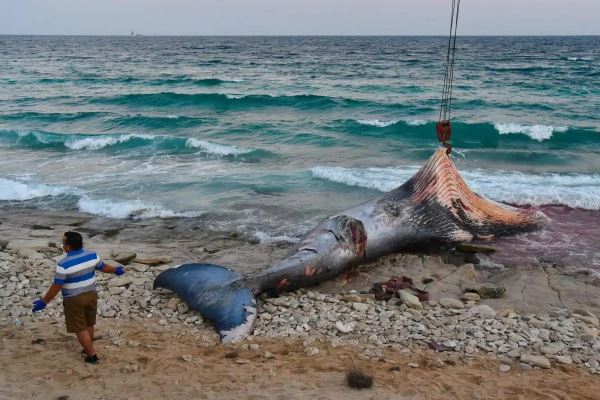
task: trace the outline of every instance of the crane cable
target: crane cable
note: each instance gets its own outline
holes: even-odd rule
[[[452,0],[452,8],[447,52],[442,95],[439,116],[436,128],[438,139],[447,149],[447,154],[450,154],[452,147],[448,142],[451,137],[451,129],[450,120],[452,99],[456,46],[456,41],[458,21],[460,5],[460,0]]]

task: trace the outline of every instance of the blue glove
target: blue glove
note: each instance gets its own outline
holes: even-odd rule
[[[120,276],[124,274],[125,272],[124,268],[122,267],[124,266],[120,266],[116,267],[115,271],[115,275]]]
[[[33,304],[32,312],[35,312],[40,311],[46,307],[46,301],[45,303],[42,299],[38,299],[34,301]]]

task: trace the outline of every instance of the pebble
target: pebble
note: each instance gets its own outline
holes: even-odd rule
[[[592,326],[599,326],[600,324],[598,318],[594,317],[595,316],[585,315],[573,314],[573,318],[574,317],[578,320],[586,323]]]
[[[518,366],[523,371],[529,371],[533,369],[533,368],[530,364],[521,362]]]
[[[343,322],[339,321],[337,321],[335,325],[336,329],[340,332],[345,334],[348,333],[352,332],[354,329],[354,328],[353,324],[344,324]]]
[[[130,364],[125,366],[120,370],[124,373],[130,373],[137,372],[139,369],[139,365],[137,364]]]
[[[544,346],[540,348],[540,352],[544,354],[545,355],[553,355],[557,354],[562,351],[565,347],[566,346],[562,343],[553,343],[546,346]]]
[[[560,363],[569,365],[573,363],[573,360],[571,356],[558,356],[554,359]]]
[[[128,268],[140,273],[142,273],[146,272],[149,268],[148,266],[144,264],[134,263],[130,263],[128,266]]]
[[[464,301],[477,301],[481,300],[481,298],[478,293],[466,292],[468,293],[464,293],[461,298]]]
[[[535,355],[526,353],[521,356],[520,359],[521,362],[542,368],[547,369],[551,366],[549,361],[546,357],[539,355]]]
[[[110,279],[108,282],[108,286],[111,287],[117,287],[130,285],[133,281],[133,279],[134,278],[122,276],[124,277],[119,277]]]
[[[357,311],[361,312],[365,312],[369,309],[369,305],[368,304],[360,303],[352,303],[352,308]]]
[[[499,367],[499,371],[503,373],[505,373],[511,370],[511,366],[506,364],[501,364]]]
[[[116,295],[122,293],[124,290],[125,292],[125,287],[121,286],[111,286],[113,287],[109,287],[109,293],[113,295]]]
[[[413,368],[418,368],[419,366],[419,364],[415,363],[408,363],[407,366]]]
[[[305,353],[307,357],[310,357],[318,355],[320,352],[320,350],[316,347],[307,347],[304,349],[304,353]]]
[[[251,343],[250,345],[249,343],[249,350],[256,351],[257,351],[261,348],[260,347],[259,345],[255,343]]]
[[[414,309],[419,309],[419,310],[423,309],[423,306],[419,300],[416,296],[402,289],[399,293],[403,304],[404,304],[408,307]]]

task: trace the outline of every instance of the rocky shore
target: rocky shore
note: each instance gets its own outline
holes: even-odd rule
[[[495,371],[504,374],[569,367],[589,376],[600,375],[599,281],[595,277],[569,274],[552,265],[531,265],[518,268],[487,265],[471,254],[454,253],[444,255],[406,254],[386,257],[311,289],[301,290],[274,298],[261,297],[255,334],[247,340],[231,345],[237,351],[253,351],[266,360],[275,355],[257,344],[261,339],[275,343],[297,343],[306,359],[323,357],[338,349],[352,348],[358,360],[365,362],[389,362],[390,355],[429,354],[434,356],[432,364],[467,365],[482,357],[496,361]],[[186,260],[201,260],[234,265],[244,254],[259,253],[253,260],[257,264],[269,262],[285,253],[287,245],[243,243],[238,238],[207,238],[178,252],[169,252],[143,241],[122,234],[120,241],[103,234],[84,237],[90,248],[98,249],[105,260],[114,260],[127,266],[123,277],[97,273],[99,326],[138,325],[157,332],[182,331],[194,336],[201,345],[219,349],[218,338],[211,326],[177,297],[166,290],[152,290],[152,283],[158,273]],[[4,223],[0,231],[12,230],[14,238],[4,236],[0,242],[0,325],[12,332],[41,324],[57,324],[53,329],[61,330],[63,314],[61,300],[52,301],[40,314],[31,315],[31,301],[45,292],[52,281],[56,261],[62,256],[55,242],[67,226],[49,226],[23,227]],[[418,288],[429,292],[430,300],[421,302],[410,289],[402,290],[386,300],[377,300],[369,291],[373,285],[397,276],[411,277]],[[108,336],[111,346],[123,348],[151,345],[134,338],[129,340],[116,328]],[[121,368],[123,373],[135,373],[137,362]],[[423,366],[408,359],[404,367],[418,368]],[[183,354],[189,361],[194,361],[194,355]]]
[[[333,347],[347,345],[364,347],[364,359],[383,358],[383,348],[390,347],[398,350],[420,348],[453,353],[457,358],[467,358],[479,353],[489,353],[500,359],[504,372],[514,367],[525,369],[533,367],[549,368],[554,364],[577,364],[595,374],[600,374],[600,324],[596,314],[583,306],[575,309],[555,308],[542,313],[518,313],[509,308],[496,309],[486,304],[478,304],[481,297],[475,290],[466,292],[459,298],[448,297],[422,302],[405,290],[393,299],[376,301],[374,295],[353,290],[332,294],[324,284],[325,294],[316,290],[302,290],[273,298],[265,298],[260,302],[258,323],[253,335],[274,338],[299,338],[306,344],[305,352],[309,357],[318,353],[318,348],[311,344],[327,340]],[[158,273],[171,266],[172,258],[167,256],[141,257],[132,252],[113,252],[109,259],[127,265],[127,275],[118,278],[108,274],[98,274],[99,317],[137,321],[148,319],[162,325],[182,324],[198,326],[210,333],[210,325],[176,296],[165,290],[152,290],[152,282]],[[53,242],[47,247],[13,247],[9,243],[3,243],[0,261],[0,319],[18,324],[35,319],[62,319],[61,301],[53,301],[41,315],[31,316],[31,300],[44,293],[52,280],[56,260],[61,257],[61,252]],[[459,267],[463,288],[478,287],[473,277],[477,272],[472,263]],[[479,290],[491,290],[492,284],[479,285]],[[393,256],[400,265],[403,257],[412,258],[417,256]],[[497,302],[502,305],[500,292]]]

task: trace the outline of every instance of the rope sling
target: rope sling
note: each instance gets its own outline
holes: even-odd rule
[[[451,128],[450,121],[454,72],[456,48],[456,38],[460,4],[460,0],[452,0],[452,8],[450,25],[450,29],[446,59],[443,88],[438,121],[436,127],[438,139],[447,150],[447,154],[450,154],[452,147],[449,142],[451,138]]]

